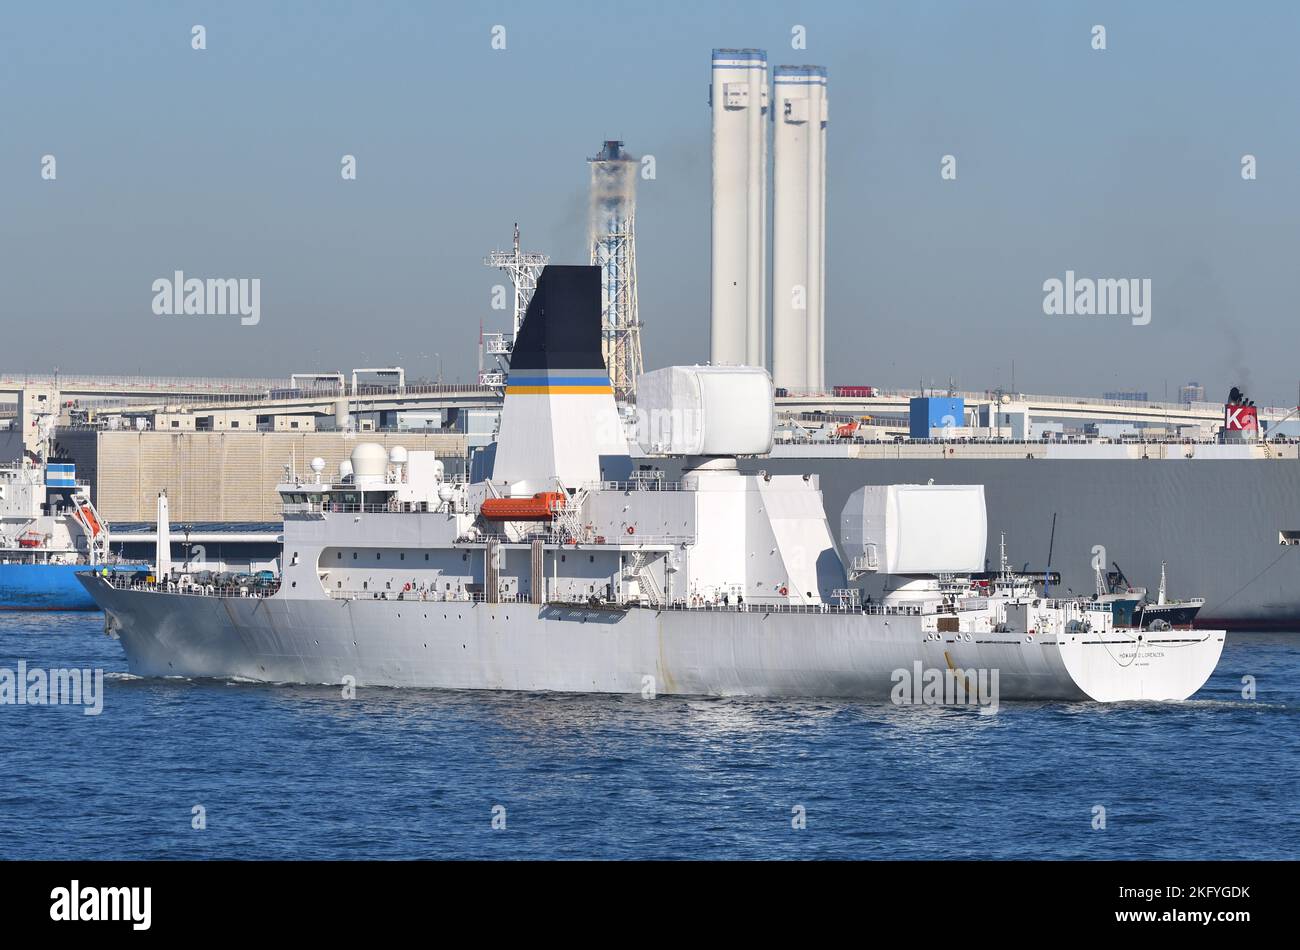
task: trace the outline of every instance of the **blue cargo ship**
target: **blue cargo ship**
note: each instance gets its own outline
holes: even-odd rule
[[[0,610],[93,610],[98,609],[83,587],[76,579],[76,573],[91,570],[140,570],[139,565],[102,565],[98,567],[82,564],[0,562]]]
[[[48,460],[44,440],[39,455],[27,454],[15,464],[0,466],[0,610],[93,610],[97,608],[75,576],[77,572],[92,570],[138,570],[140,565],[120,563],[109,555],[109,531],[91,502],[88,487],[77,483],[73,463]]]

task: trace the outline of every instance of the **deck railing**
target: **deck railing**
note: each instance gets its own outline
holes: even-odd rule
[[[137,575],[120,572],[101,574],[102,579],[115,589],[164,593],[172,593],[201,596],[240,598],[265,598],[273,595],[281,588],[279,579],[272,582],[261,581],[248,584],[227,583],[202,585],[197,583],[181,584],[175,581],[150,581],[142,579]]]

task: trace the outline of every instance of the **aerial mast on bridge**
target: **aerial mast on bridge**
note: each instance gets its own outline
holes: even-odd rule
[[[512,251],[493,250],[483,260],[484,265],[504,271],[510,278],[514,289],[512,329],[508,341],[505,334],[498,332],[480,334],[480,385],[503,386],[505,381],[504,366],[506,364],[541,272],[549,261],[549,256],[539,253],[521,252],[519,224],[515,222]],[[483,352],[497,360],[497,370],[484,371],[481,364]]]

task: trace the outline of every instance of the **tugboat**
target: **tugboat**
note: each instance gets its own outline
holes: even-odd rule
[[[1205,603],[1205,598],[1197,597],[1180,600],[1171,600],[1167,598],[1166,581],[1166,564],[1162,561],[1157,600],[1153,603],[1145,601],[1139,606],[1135,620],[1136,625],[1144,628],[1156,630],[1168,630],[1176,628],[1189,629],[1193,627],[1196,616]]]
[[[1141,628],[1140,612],[1147,595],[1146,588],[1133,586],[1116,563],[1114,572],[1105,572],[1099,563],[1095,568],[1096,581],[1095,602],[1106,605],[1112,612],[1116,623]]]

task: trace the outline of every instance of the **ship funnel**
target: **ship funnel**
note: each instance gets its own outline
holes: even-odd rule
[[[548,265],[542,272],[515,341],[511,354],[492,480],[510,484],[510,494],[529,494],[553,488],[556,479],[571,490],[601,479],[601,455],[627,456],[628,451],[601,348],[601,298],[600,269],[592,266]]]

